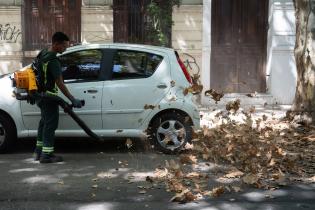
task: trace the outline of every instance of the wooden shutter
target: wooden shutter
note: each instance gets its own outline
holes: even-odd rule
[[[128,4],[128,0],[114,0],[113,3],[113,23],[114,21],[113,27],[114,31],[113,35],[114,39],[114,42],[119,42],[123,43],[124,42],[128,42],[128,24],[129,19]]]
[[[23,8],[23,29],[24,27],[23,46],[24,50],[36,50],[41,49],[50,45],[52,35],[57,31],[61,31],[65,33],[69,36],[71,44],[77,44],[81,42],[81,0],[25,0]]]
[[[227,93],[231,92],[240,93],[259,92],[263,93],[266,92],[266,79],[265,70],[267,42],[268,0],[212,0],[212,15],[211,68],[211,88]]]

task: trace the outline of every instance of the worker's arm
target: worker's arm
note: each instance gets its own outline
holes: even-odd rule
[[[75,100],[74,99],[74,98],[71,94],[68,89],[65,85],[63,81],[63,77],[61,75],[60,77],[56,79],[56,83],[58,87],[65,96],[71,101]]]
[[[61,76],[59,77],[58,77],[56,81],[55,81],[58,87],[65,96],[71,101],[73,106],[77,108],[81,108],[82,106],[82,101],[73,97],[66,86],[65,85],[63,81],[63,77]]]

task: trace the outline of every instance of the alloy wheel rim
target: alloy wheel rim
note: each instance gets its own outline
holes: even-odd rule
[[[159,144],[164,148],[173,151],[181,146],[182,146],[185,141],[186,137],[186,130],[183,124],[180,122],[176,120],[167,120],[160,124],[160,125],[157,130],[157,139]]]

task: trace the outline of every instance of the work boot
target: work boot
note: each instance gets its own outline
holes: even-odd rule
[[[36,148],[34,151],[33,157],[34,155],[34,161],[39,161],[40,159],[40,158],[42,151],[40,148]]]
[[[61,156],[57,156],[51,153],[52,154],[48,154],[42,153],[39,160],[41,164],[42,163],[52,163],[63,162],[63,158]]]

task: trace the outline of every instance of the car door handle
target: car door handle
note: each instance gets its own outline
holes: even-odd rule
[[[156,86],[159,87],[157,88],[163,89],[167,88],[167,85],[162,83]]]
[[[97,93],[99,91],[97,90],[87,90],[88,93]]]

